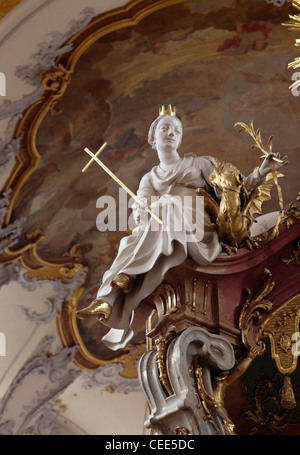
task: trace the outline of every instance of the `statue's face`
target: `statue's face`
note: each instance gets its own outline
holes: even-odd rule
[[[164,116],[158,123],[156,127],[154,136],[155,146],[156,149],[162,151],[172,151],[177,149],[181,142],[182,136],[182,127],[178,120],[174,117],[170,116]]]

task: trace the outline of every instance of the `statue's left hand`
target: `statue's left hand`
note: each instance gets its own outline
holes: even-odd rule
[[[259,171],[261,175],[265,175],[269,173],[271,169],[270,163],[272,159],[274,162],[276,171],[278,169],[279,169],[287,164],[288,164],[288,156],[286,155],[283,157],[281,157],[280,153],[278,153],[270,152],[264,159],[259,169]],[[278,162],[277,160],[273,160],[274,157],[282,161],[283,162]]]

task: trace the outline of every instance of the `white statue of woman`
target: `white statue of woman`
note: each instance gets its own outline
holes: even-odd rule
[[[203,188],[210,193],[220,196],[215,188],[210,185],[209,177],[214,171],[215,162],[212,157],[189,154],[180,157],[177,151],[181,143],[183,131],[182,125],[170,105],[166,111],[163,107],[159,116],[150,127],[147,141],[157,152],[160,163],[156,166],[141,179],[137,195],[156,214],[161,207],[169,222],[176,219],[176,223],[168,222],[168,226],[155,224],[151,218],[145,219],[145,210],[136,203],[133,208],[133,214],[137,224],[131,235],[125,237],[121,240],[118,253],[109,270],[104,274],[102,284],[98,290],[97,297],[87,308],[77,311],[77,317],[82,318],[95,317],[112,329],[101,339],[105,345],[114,350],[124,347],[133,336],[140,331],[153,308],[142,301],[152,293],[163,280],[167,271],[180,264],[189,256],[202,266],[214,261],[221,251],[217,232],[208,215],[204,212],[202,233],[199,237],[199,231],[191,232],[191,218],[186,216],[187,210],[183,211],[178,199],[188,195],[194,199],[198,197],[194,190],[188,187]],[[260,167],[246,178],[246,188],[249,192],[264,182],[265,177],[270,170],[270,155],[264,159]],[[190,207],[190,214],[196,210]],[[180,229],[173,228],[180,225]]]

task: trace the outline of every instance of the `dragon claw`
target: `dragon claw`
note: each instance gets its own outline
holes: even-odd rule
[[[261,241],[262,240],[258,237],[249,237],[249,238],[245,240],[245,245],[248,249],[252,250],[254,246],[254,248],[258,248]]]
[[[237,249],[238,251],[237,247],[233,246],[230,245],[223,242],[220,242],[220,246],[221,246],[223,251],[228,255],[233,254],[231,253],[237,254]]]

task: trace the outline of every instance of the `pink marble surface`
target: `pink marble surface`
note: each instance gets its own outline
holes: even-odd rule
[[[229,256],[225,253],[221,253],[215,262],[205,267],[201,267],[188,258],[180,268],[184,274],[187,268],[189,273],[200,279],[207,279],[211,281],[215,290],[214,301],[214,310],[219,312],[212,316],[222,330],[236,331],[239,335],[238,324],[239,316],[247,298],[246,287],[255,293],[263,284],[265,267],[271,272],[275,286],[267,297],[273,304],[273,309],[277,308],[288,299],[300,292],[300,268],[295,264],[286,264],[280,258],[289,258],[300,239],[300,219],[287,229],[286,224],[281,224],[279,236],[268,243],[252,250],[245,248],[240,249],[237,253]],[[174,269],[167,273],[166,280],[177,272]],[[146,303],[153,305],[152,299],[150,295]],[[262,315],[262,322],[268,314]]]

